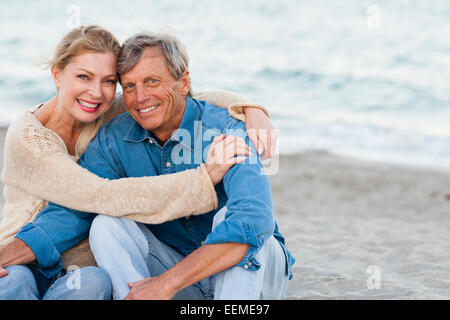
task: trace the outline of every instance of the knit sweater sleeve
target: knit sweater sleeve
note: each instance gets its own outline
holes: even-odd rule
[[[12,124],[7,136],[4,168],[2,176],[4,183],[15,187],[35,196],[71,209],[114,216],[123,216],[144,223],[160,223],[181,217],[209,212],[217,207],[217,196],[211,180],[204,165],[198,168],[168,175],[138,178],[125,178],[114,180],[102,178],[79,166],[67,152],[62,140],[54,132],[31,123]],[[170,189],[171,193],[161,193],[163,189]]]

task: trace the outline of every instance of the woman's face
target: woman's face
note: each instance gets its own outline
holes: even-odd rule
[[[83,123],[88,123],[94,121],[108,109],[114,99],[116,90],[116,83],[117,61],[116,56],[112,53],[102,53],[86,52],[75,57],[61,70],[52,67],[52,72],[58,91],[57,95],[59,104],[76,119]]]

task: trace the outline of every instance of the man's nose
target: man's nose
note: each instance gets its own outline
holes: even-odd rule
[[[136,90],[136,99],[137,103],[143,103],[147,101],[149,97],[147,90],[145,90],[145,88],[139,85],[137,85]]]

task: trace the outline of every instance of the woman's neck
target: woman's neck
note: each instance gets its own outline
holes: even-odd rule
[[[65,144],[69,153],[72,155],[76,155],[76,143],[81,132],[84,126],[84,124],[78,121],[59,104],[57,97],[54,97],[48,101],[33,113],[43,126],[57,133],[61,137]]]

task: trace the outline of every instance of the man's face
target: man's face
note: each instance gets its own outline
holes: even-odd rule
[[[186,97],[189,90],[189,74],[187,70],[178,81],[172,76],[167,66],[165,57],[158,47],[148,47],[144,51],[139,61],[131,70],[126,73],[121,75],[124,102],[130,114],[144,129],[152,131],[156,135],[171,137],[172,131],[179,127],[183,114],[186,101]]]

